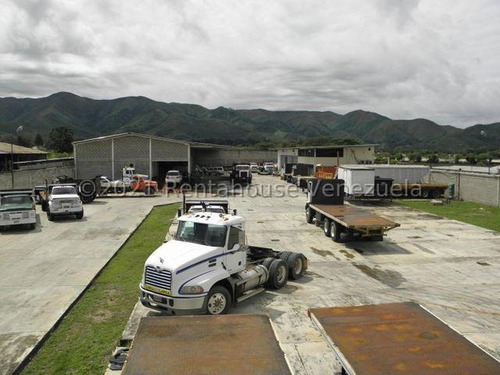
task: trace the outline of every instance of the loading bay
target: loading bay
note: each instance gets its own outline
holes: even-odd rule
[[[393,204],[363,204],[364,209],[373,210],[379,215],[400,223],[402,227],[389,231],[383,242],[365,242],[335,243],[316,226],[306,223],[304,212],[306,196],[298,191],[277,188],[284,182],[272,176],[254,176],[254,186],[247,190],[236,191],[228,196],[231,207],[247,219],[246,227],[248,242],[254,245],[271,247],[277,250],[302,252],[309,258],[309,269],[305,276],[296,282],[291,281],[281,290],[264,292],[239,304],[231,310],[232,314],[268,313],[277,337],[294,374],[332,374],[341,370],[332,352],[306,315],[309,307],[342,306],[412,301],[420,304],[494,357],[500,358],[500,233],[409,209]],[[45,215],[40,215],[42,232],[0,234],[0,313],[2,320],[0,327],[0,373],[8,374],[50,329],[154,205],[180,200],[173,196],[147,199],[105,198],[86,206],[87,218],[82,223],[68,222],[47,223]],[[131,210],[135,211],[128,219],[122,218]],[[91,250],[90,260],[82,253]],[[154,311],[143,309],[144,313],[155,315]],[[85,275],[78,269],[84,265]]]

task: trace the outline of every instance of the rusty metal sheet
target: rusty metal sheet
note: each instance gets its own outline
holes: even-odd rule
[[[205,374],[210,375],[239,374],[286,375],[291,374],[282,351],[276,338],[268,316],[264,315],[224,315],[222,316],[157,316],[143,318],[133,341],[131,350],[123,372],[124,375],[144,375],[167,374],[172,375]]]
[[[395,228],[400,226],[400,224],[373,214],[371,212],[350,206],[342,205],[311,205],[312,208],[330,217],[335,218],[348,228],[354,229],[363,228]]]
[[[449,375],[466,374],[500,375],[500,363],[492,357],[445,324],[432,314],[417,304],[408,302],[387,304],[331,308],[310,308],[308,313],[336,353],[345,370],[350,374],[362,375],[417,374]]]

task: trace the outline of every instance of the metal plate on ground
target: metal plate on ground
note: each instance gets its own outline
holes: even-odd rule
[[[220,316],[160,316],[143,318],[133,341],[132,346],[123,374],[128,375],[143,375],[168,374],[174,375],[197,374],[222,375],[226,374],[253,375],[287,375],[291,374],[282,351],[276,338],[268,316],[264,315],[224,315]]]
[[[408,302],[376,305],[318,308],[309,309],[308,313],[334,351],[347,373],[361,375],[414,374],[423,375],[427,374],[442,375],[471,374],[493,375],[500,374],[500,363],[418,304]]]

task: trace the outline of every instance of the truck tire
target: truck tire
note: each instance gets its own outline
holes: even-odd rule
[[[270,268],[270,267],[272,263],[275,259],[276,258],[268,257],[263,260],[262,264],[269,272]]]
[[[306,210],[306,222],[310,224],[314,223],[313,222],[314,217],[315,213],[310,207],[307,207]]]
[[[330,229],[331,224],[331,220],[325,218],[323,222],[323,230],[326,237],[330,237],[331,235],[331,227]]]
[[[47,211],[47,217],[48,221],[53,221],[54,219],[54,215],[49,212],[51,211],[47,210],[46,213]]]
[[[213,286],[210,290],[207,296],[206,305],[206,313],[209,315],[218,315],[225,314],[229,311],[231,301],[229,292],[225,287],[221,286]]]
[[[34,230],[36,226],[36,223],[30,223],[29,225],[29,229],[32,230]]]
[[[340,240],[340,235],[342,230],[342,226],[336,222],[332,220],[330,225],[330,229],[331,237],[334,242],[339,242]]]
[[[302,277],[305,272],[305,256],[301,253],[292,253],[288,258],[287,262],[288,266],[289,273],[288,274],[289,279],[294,280],[296,280]]]
[[[80,212],[79,212],[75,215],[77,220],[78,218],[79,220],[83,218],[84,214],[84,212],[83,210]]]
[[[438,189],[433,189],[431,192],[431,198],[436,199],[440,198],[441,194],[441,191]]]
[[[287,262],[287,260],[290,256],[292,253],[293,252],[283,251],[285,252],[280,252],[279,257],[279,258],[285,260],[283,261]]]
[[[269,271],[269,278],[266,285],[271,288],[275,289],[279,289],[286,285],[288,276],[288,265],[284,260],[280,259],[275,259],[271,264]]]
[[[428,189],[423,189],[421,193],[422,198],[427,199],[429,198],[431,194],[430,195],[430,190]]]

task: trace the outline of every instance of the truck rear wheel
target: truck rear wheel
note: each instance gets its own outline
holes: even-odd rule
[[[306,222],[310,224],[314,223],[313,222],[314,215],[314,211],[309,207],[307,207],[306,210]]]
[[[330,237],[331,235],[331,230],[330,225],[331,227],[330,220],[326,218],[325,218],[323,222],[323,229],[325,236]]]
[[[334,242],[339,242],[340,240],[340,236],[342,229],[341,225],[336,222],[332,220],[330,225],[330,229],[331,237]]]
[[[207,296],[207,301],[206,310],[207,314],[212,315],[219,315],[227,313],[230,307],[230,295],[228,291],[225,287],[221,286],[214,286],[209,292]]]
[[[288,277],[292,280],[296,280],[302,277],[305,271],[305,258],[303,254],[299,253],[292,253],[288,258],[287,262],[288,264],[288,270],[289,272]]]
[[[271,264],[269,271],[269,278],[267,282],[267,286],[274,289],[279,289],[286,285],[287,280],[288,276],[288,265],[284,260],[280,259],[275,259]]]

